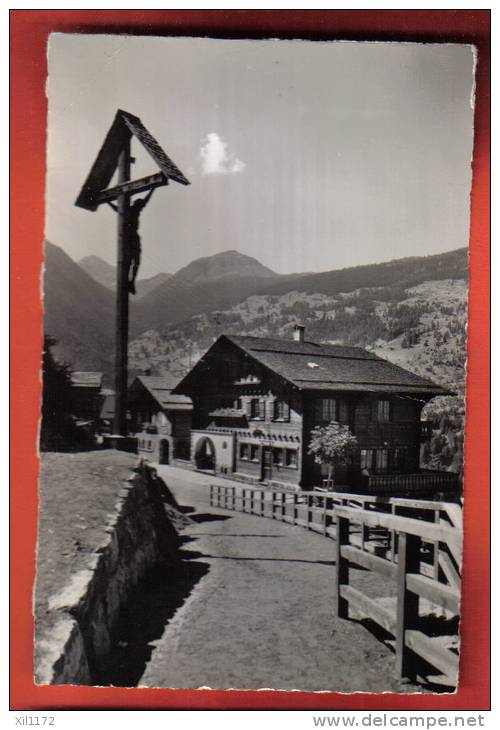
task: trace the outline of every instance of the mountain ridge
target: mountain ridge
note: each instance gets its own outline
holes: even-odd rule
[[[262,266],[258,261],[232,250],[215,255],[215,265],[210,272],[207,280],[203,280],[203,269],[212,257],[203,257],[182,268],[166,282],[156,287],[141,299],[130,298],[130,341],[135,340],[147,331],[155,331],[162,335],[198,316],[208,317],[208,321],[216,322],[220,312],[240,307],[251,297],[282,297],[298,291],[297,314],[300,319],[300,299],[304,296],[330,297],[360,289],[366,290],[384,288],[386,298],[401,299],[404,288],[427,281],[467,277],[467,249],[456,250],[427,257],[411,257],[387,262],[316,273],[279,275]],[[59,340],[57,351],[77,369],[102,369],[109,375],[112,370],[114,339],[114,293],[97,282],[60,248],[47,241],[44,284],[46,313],[45,330]],[[242,261],[241,275],[227,275],[227,267],[221,265],[229,252],[230,266]],[[331,324],[326,319],[317,335],[330,334]],[[272,314],[262,311],[263,320]],[[350,329],[357,332],[355,319]]]
[[[98,283],[109,289],[115,290],[116,284],[116,267],[96,255],[88,255],[77,261],[78,265]],[[141,298],[157,287],[161,285],[172,278],[172,274],[163,272],[150,277],[137,279],[136,286],[137,298]]]

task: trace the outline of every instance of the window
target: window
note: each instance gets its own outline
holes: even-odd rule
[[[274,402],[274,420],[280,420],[282,421],[289,420],[290,412],[289,405],[286,401],[278,400]]]
[[[251,444],[250,447],[250,460],[256,462],[258,462],[259,458],[259,446],[256,444]]]
[[[265,400],[257,398],[252,398],[250,402],[250,418],[255,419],[265,420]]]
[[[297,468],[298,462],[298,451],[294,449],[286,449],[286,466],[290,467]]]
[[[390,420],[390,410],[391,412],[390,405],[391,405],[389,400],[377,400],[375,408],[376,420],[379,422],[386,422]]]
[[[360,451],[360,466],[361,470],[366,469],[369,471],[373,469],[373,449],[364,449]]]
[[[388,453],[387,449],[377,449],[375,453],[376,453],[376,461],[375,468],[377,473],[386,473],[388,465]]]
[[[283,449],[279,448],[273,448],[273,464],[277,466],[279,466],[283,465]]]
[[[326,398],[321,398],[316,401],[316,418],[320,421],[325,421],[329,422],[337,419],[337,403],[336,399]]]
[[[240,459],[244,460],[248,460],[249,459],[250,449],[250,445],[246,443],[241,443],[240,446]]]
[[[259,416],[259,400],[255,398],[253,398],[250,402],[250,417],[253,418],[258,418]]]

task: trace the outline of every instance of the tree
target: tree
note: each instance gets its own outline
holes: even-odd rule
[[[49,450],[63,448],[66,444],[73,425],[71,415],[71,382],[69,366],[56,362],[50,349],[56,344],[56,340],[49,335],[45,335],[43,348],[42,363],[43,384],[42,389],[42,414],[40,440],[40,446],[42,450]]]
[[[315,462],[319,464],[327,464],[329,467],[328,478],[330,480],[335,468],[349,464],[357,452],[359,447],[357,439],[351,432],[348,426],[332,420],[327,426],[318,426],[311,431],[311,438],[308,449],[308,453],[314,455]]]

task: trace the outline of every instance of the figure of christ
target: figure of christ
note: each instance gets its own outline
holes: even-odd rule
[[[146,198],[138,199],[129,207],[126,226],[126,253],[128,280],[128,291],[132,294],[136,294],[135,283],[141,259],[141,239],[138,231],[140,215],[143,210],[153,195],[154,189],[153,187],[145,197]],[[108,203],[116,212],[119,208],[113,203],[108,201]]]

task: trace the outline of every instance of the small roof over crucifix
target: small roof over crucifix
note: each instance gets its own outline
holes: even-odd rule
[[[167,185],[170,179],[184,185],[191,184],[165,152],[143,124],[139,118],[123,110],[118,110],[101,148],[75,203],[76,206],[92,211],[96,210],[99,205],[115,199],[123,193],[138,193],[151,188]],[[159,168],[159,172],[137,180],[124,182],[111,188],[107,188],[117,167],[120,154],[133,136],[140,142]]]

